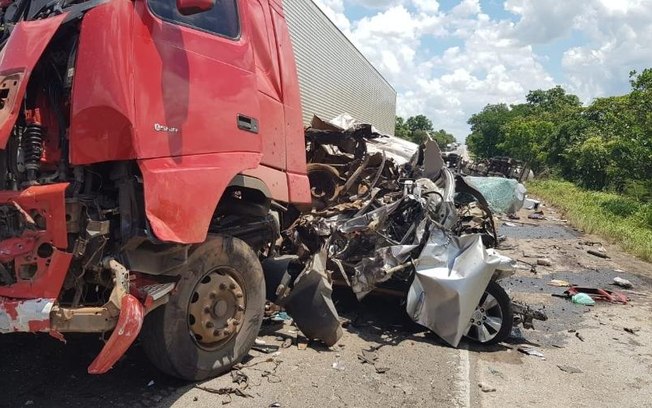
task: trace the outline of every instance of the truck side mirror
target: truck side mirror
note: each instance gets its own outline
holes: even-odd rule
[[[176,5],[179,12],[183,15],[191,15],[210,10],[214,7],[216,0],[176,0]]]

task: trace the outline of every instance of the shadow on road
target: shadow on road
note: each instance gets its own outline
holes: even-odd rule
[[[0,407],[95,407],[99,408],[163,406],[158,403],[173,393],[189,389],[192,385],[167,377],[156,370],[147,360],[139,345],[135,344],[113,370],[104,375],[97,376],[87,374],[86,369],[98,353],[102,345],[95,335],[83,335],[67,336],[67,345],[44,334],[14,334],[0,336],[0,349],[2,353],[0,360],[0,396]]]

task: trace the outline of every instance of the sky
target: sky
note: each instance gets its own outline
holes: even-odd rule
[[[442,128],[454,134],[459,141],[469,134],[468,118],[489,103],[521,103],[530,89],[549,89],[559,84],[587,104],[597,97],[625,94],[629,89],[629,71],[652,67],[652,0],[320,0],[314,0],[325,13],[338,26],[394,87],[397,92],[397,114],[406,117],[424,113],[432,120],[436,129]]]

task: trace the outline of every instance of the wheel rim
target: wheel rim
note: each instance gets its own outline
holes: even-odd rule
[[[188,309],[188,322],[190,334],[200,347],[207,350],[215,350],[231,339],[239,331],[243,321],[246,304],[244,291],[235,276],[235,272],[228,268],[220,268],[206,274],[198,283],[193,291]]]
[[[485,292],[473,314],[467,332],[467,337],[481,343],[485,343],[490,341],[496,337],[503,325],[503,312],[498,301],[492,294]]]

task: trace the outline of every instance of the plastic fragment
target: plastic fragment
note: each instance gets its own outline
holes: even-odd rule
[[[578,293],[574,295],[573,295],[571,299],[573,303],[587,306],[591,306],[595,305],[595,301],[588,294],[584,293]]]

